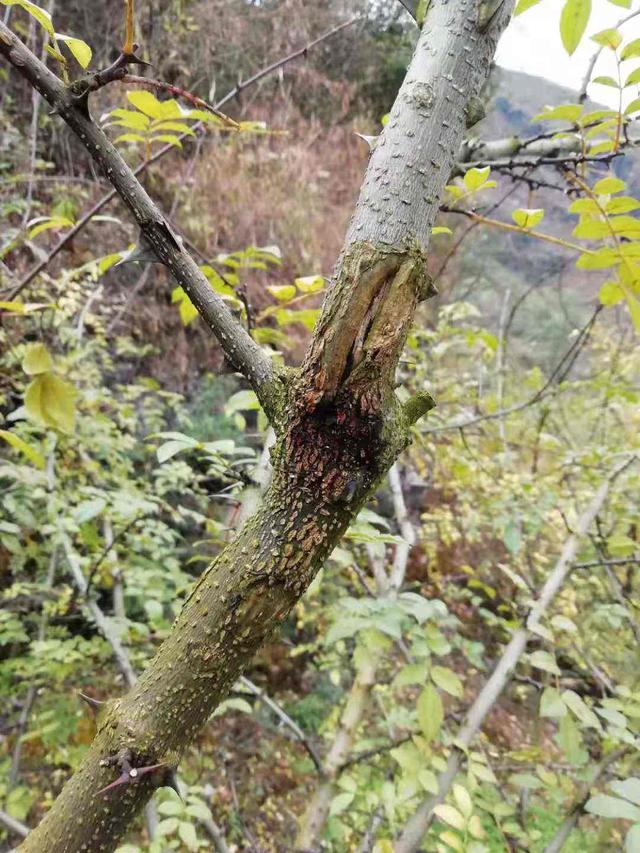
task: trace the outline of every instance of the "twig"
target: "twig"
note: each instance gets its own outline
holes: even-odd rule
[[[585,344],[596,320],[603,306],[598,304],[592,315],[558,363],[545,383],[532,397],[522,403],[516,404],[503,410],[488,414],[475,416],[464,420],[460,419],[443,425],[426,428],[423,433],[434,433],[456,429],[461,430],[481,422],[503,418],[508,415],[521,411],[535,404],[556,390],[550,386],[562,382],[572,367],[579,353]]]
[[[218,340],[229,362],[248,379],[267,413],[273,419],[277,419],[274,370],[270,358],[250,336],[219,295],[213,291],[207,279],[172,230],[158,207],[151,199],[102,129],[93,123],[88,112],[87,96],[79,96],[61,82],[10,30],[0,23],[0,52],[46,99],[72,130],[104,173],[128,208],[140,230],[139,245],[150,250],[158,262],[167,267],[188,296]]]
[[[516,666],[526,649],[530,637],[540,624],[542,619],[561,588],[570,571],[582,538],[586,535],[604,503],[614,481],[638,457],[632,456],[619,465],[601,485],[587,508],[583,513],[565,543],[561,554],[530,611],[525,624],[515,631],[490,677],[485,683],[466,715],[464,723],[457,736],[445,770],[441,774],[438,781],[439,793],[423,801],[405,827],[394,848],[394,853],[416,853],[431,822],[434,808],[444,800],[464,759],[464,750],[469,747],[487,716],[507,685]]]
[[[24,276],[9,295],[7,300],[11,301],[39,275],[59,253],[88,223],[95,216],[111,201],[116,197],[116,190],[111,190],[98,200],[58,242],[45,258],[28,272]],[[354,18],[339,27],[328,31],[303,47],[264,68],[231,90],[212,106],[218,110],[247,88],[300,56],[306,56],[307,51],[329,38],[341,29],[355,22],[358,18]],[[136,178],[167,154],[175,151],[175,146],[170,143],[157,150],[149,159],[144,161],[132,172]],[[199,122],[192,126],[192,131],[202,128],[205,123]],[[180,140],[188,139],[188,134],[180,136]]]
[[[593,55],[587,67],[579,92],[577,102],[583,104],[587,97],[587,90],[596,64],[605,46],[601,44]],[[637,10],[622,18],[613,27],[617,29],[640,14],[640,9]]]
[[[0,822],[11,832],[24,838],[26,838],[30,831],[30,828],[20,821],[12,817],[2,809],[0,809]]]
[[[59,536],[72,577],[75,586],[85,600],[85,606],[89,611],[98,629],[111,647],[115,660],[127,686],[131,687],[137,683],[137,677],[131,663],[127,652],[117,635],[113,630],[107,618],[102,610],[94,600],[87,598],[88,586],[72,544],[66,532],[60,531]]]
[[[274,712],[279,719],[292,731],[306,750],[314,764],[318,773],[323,774],[322,762],[314,747],[298,724],[285,712],[283,708],[264,691],[245,676],[241,676],[239,680],[242,685],[250,692],[257,697]]]
[[[235,87],[228,92],[224,97],[215,104],[215,108],[219,109],[240,94],[247,88],[255,84],[265,77],[292,61],[302,56],[306,57],[307,52],[317,45],[360,20],[359,16],[355,16],[335,27],[308,43],[303,47],[294,51],[283,58],[265,67],[248,78],[244,81],[238,82]]]
[[[577,824],[586,803],[590,795],[590,790],[605,772],[631,749],[628,745],[612,752],[599,763],[591,772],[588,780],[581,788],[570,808],[566,817],[550,841],[544,849],[543,853],[560,853],[564,846],[570,834]]]

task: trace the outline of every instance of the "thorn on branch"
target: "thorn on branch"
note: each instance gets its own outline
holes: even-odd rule
[[[98,700],[82,692],[77,693],[81,699],[87,704],[94,715],[97,715],[100,710],[106,703],[103,701]]]
[[[134,784],[140,781],[141,778],[162,769],[166,770],[169,766],[163,762],[151,765],[138,767],[132,765],[133,755],[130,749],[125,748],[115,755],[109,756],[100,761],[100,766],[105,767],[118,767],[121,771],[117,779],[97,792],[97,796],[104,794],[114,789],[125,785]]]

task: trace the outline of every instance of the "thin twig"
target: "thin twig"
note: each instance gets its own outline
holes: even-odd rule
[[[279,719],[292,731],[306,750],[314,764],[318,773],[323,774],[322,762],[314,747],[298,724],[285,712],[283,708],[264,691],[248,678],[242,675],[239,680],[242,685],[250,692],[257,697],[274,712]]]
[[[565,543],[558,561],[548,577],[524,624],[516,630],[493,671],[465,716],[465,720],[457,736],[445,769],[440,775],[438,782],[438,794],[423,801],[406,825],[394,848],[394,853],[415,853],[431,822],[434,808],[444,800],[463,762],[466,749],[470,746],[484,721],[506,687],[533,634],[537,629],[570,572],[579,546],[601,509],[614,482],[639,457],[631,456],[618,466],[600,486],[592,500],[580,517]]]
[[[27,272],[8,296],[9,301],[14,300],[51,262],[68,243],[111,201],[117,196],[116,190],[111,190],[99,199],[58,242],[44,259]],[[341,29],[354,23],[358,18],[354,18],[339,27],[331,29],[301,48],[258,71],[242,83],[237,85],[213,105],[213,109],[220,109],[247,88],[301,56],[306,56],[308,51],[332,36]],[[133,172],[134,177],[138,177],[167,154],[176,150],[174,144],[168,144],[157,150],[149,159],[142,162]],[[202,121],[192,125],[191,132],[200,129],[205,125]],[[179,137],[181,141],[188,139],[189,133]]]

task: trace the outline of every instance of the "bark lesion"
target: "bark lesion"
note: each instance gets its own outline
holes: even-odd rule
[[[301,373],[304,405],[307,411],[314,411],[341,397],[347,396],[357,403],[361,414],[382,414],[386,400],[393,387],[395,368],[418,302],[433,293],[433,286],[426,269],[426,257],[419,248],[398,248],[361,242],[351,245],[341,260],[339,269]]]

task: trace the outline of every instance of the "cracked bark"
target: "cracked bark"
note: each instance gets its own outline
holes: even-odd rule
[[[118,775],[103,759],[128,750],[135,766],[173,766],[264,641],[289,613],[374,487],[409,442],[411,424],[433,405],[427,394],[402,407],[394,392],[395,368],[417,305],[431,291],[424,266],[429,235],[465,129],[465,106],[484,84],[499,35],[512,12],[513,0],[507,1],[484,33],[477,28],[477,0],[432,0],[413,58],[381,138],[372,155],[332,287],[302,367],[272,381],[263,355],[200,285],[197,266],[167,232],[152,203],[101,132],[85,111],[6,27],[0,24],[0,52],[55,108],[76,133],[124,199],[149,242],[187,290],[219,338],[236,367],[249,378],[272,419],[278,437],[272,453],[273,478],[258,510],[198,581],[166,641],[129,693],[108,703],[98,721],[97,734],[82,763],[39,826],[25,840],[22,850],[55,853],[113,850],[154,787],[165,782],[163,767],[101,796],[95,795]]]

